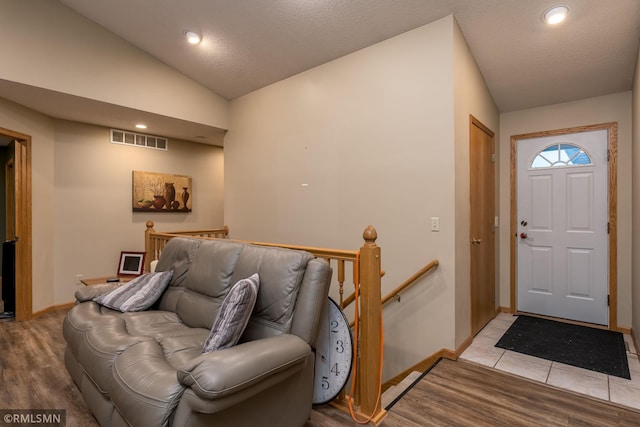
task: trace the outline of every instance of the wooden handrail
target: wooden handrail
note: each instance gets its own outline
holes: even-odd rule
[[[165,233],[161,233],[157,232],[153,229],[154,225],[153,221],[149,220],[146,222],[145,239],[145,251],[146,253],[144,271],[149,272],[150,268],[151,262],[158,259],[167,242],[174,237],[183,237],[185,236],[197,238],[227,238],[229,231],[229,227],[225,225],[224,227],[215,229],[186,231],[180,231]]]
[[[382,305],[383,305],[402,291],[411,285],[421,277],[432,269],[439,265],[439,260],[433,260],[427,264],[404,282],[397,287],[381,300]]]
[[[414,283],[418,279],[432,269],[439,265],[439,260],[433,260],[427,264],[409,278],[390,293],[382,299],[381,304],[383,305],[391,299],[396,296],[402,291]],[[341,308],[344,308],[350,305],[355,299],[355,292],[345,298],[342,304]],[[384,272],[381,272],[381,278],[384,274]],[[353,327],[353,321],[352,324]]]
[[[162,232],[165,234],[179,235],[192,236],[209,235],[213,234],[217,235],[224,234],[224,236],[228,236],[229,228],[226,224],[224,227],[215,229],[192,230],[186,231],[172,231]]]
[[[356,261],[358,251],[311,247],[296,245],[290,245],[271,243],[251,241],[247,241],[235,240],[238,241],[248,243],[255,245],[273,247],[281,247],[289,249],[306,251],[311,253],[318,258],[330,257],[331,259],[351,261]]]

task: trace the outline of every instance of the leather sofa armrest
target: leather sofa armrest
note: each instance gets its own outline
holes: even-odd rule
[[[77,290],[75,293],[75,297],[78,302],[83,302],[92,300],[97,297],[101,295],[111,291],[115,289],[121,285],[121,283],[107,283],[103,284],[86,286]]]
[[[177,376],[180,383],[191,388],[195,394],[204,399],[212,400],[233,394],[287,371],[294,373],[301,369],[311,350],[310,346],[300,338],[294,335],[283,334],[276,336],[248,342],[226,349],[200,355],[178,370]]]

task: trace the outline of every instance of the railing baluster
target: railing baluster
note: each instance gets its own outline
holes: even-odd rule
[[[345,261],[343,260],[338,260],[337,263],[337,274],[337,278],[339,289],[339,306],[344,309],[343,302],[343,298],[344,288],[343,290],[344,283],[344,279]]]

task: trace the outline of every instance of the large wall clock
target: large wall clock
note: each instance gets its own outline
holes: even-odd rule
[[[329,297],[327,310],[323,311],[325,317],[321,319],[316,351],[313,403],[317,405],[327,403],[335,398],[345,386],[351,373],[353,357],[353,341],[350,327],[346,317],[335,301]]]

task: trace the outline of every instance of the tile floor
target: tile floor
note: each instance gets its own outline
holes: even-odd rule
[[[511,325],[517,317],[510,314],[501,313],[493,320],[474,338],[473,342],[463,353],[460,358],[533,380],[637,409],[640,409],[640,363],[636,349],[630,336],[625,333],[624,338],[628,348],[627,354],[631,378],[629,380],[530,356],[495,347],[496,343]]]

